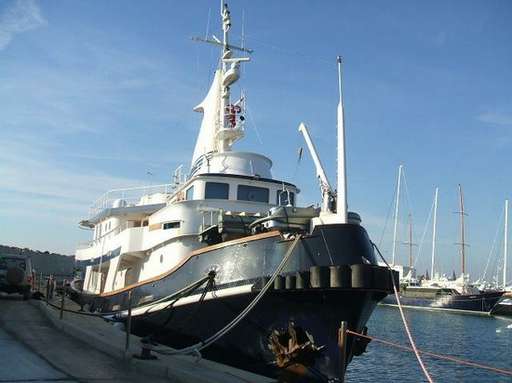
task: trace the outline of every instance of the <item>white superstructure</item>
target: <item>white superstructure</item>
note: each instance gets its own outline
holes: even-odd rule
[[[212,227],[233,222],[255,219],[266,214],[272,206],[294,206],[299,189],[291,184],[273,179],[271,171],[272,161],[262,154],[232,151],[232,145],[244,136],[244,121],[245,101],[243,97],[235,101],[231,100],[230,88],[240,77],[240,63],[250,61],[245,57],[234,57],[233,50],[251,51],[229,45],[230,14],[227,5],[223,4],[221,14],[223,29],[223,41],[206,40],[222,47],[220,63],[207,96],[194,110],[204,114],[193,155],[188,180],[183,180],[179,175],[173,184],[114,190],[108,192],[95,203],[88,218],[80,222],[81,226],[92,230],[92,240],[76,250],[76,260],[85,263],[84,291],[95,294],[108,293],[144,281],[173,270],[193,251],[207,245],[200,237]],[[229,239],[244,235],[227,229],[223,234]]]

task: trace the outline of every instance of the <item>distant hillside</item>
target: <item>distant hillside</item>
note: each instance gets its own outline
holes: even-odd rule
[[[45,275],[52,274],[60,276],[72,276],[75,266],[75,261],[74,256],[69,256],[55,253],[51,253],[47,251],[43,252],[26,248],[22,248],[10,246],[0,245],[0,254],[10,254],[27,255],[31,257],[33,269],[38,273],[42,273]]]

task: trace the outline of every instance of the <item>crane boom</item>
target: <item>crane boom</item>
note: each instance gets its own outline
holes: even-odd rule
[[[298,130],[302,133],[305,141],[314,163],[317,177],[319,181],[322,194],[322,211],[328,211],[332,212],[332,208],[331,204],[334,200],[334,194],[326,175],[323,166],[319,157],[315,146],[309,134],[307,127],[304,123],[300,123]]]

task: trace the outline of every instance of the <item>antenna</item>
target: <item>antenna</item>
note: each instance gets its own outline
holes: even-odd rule
[[[339,102],[337,110],[337,150],[338,148],[337,159],[337,215],[340,219],[340,223],[347,223],[347,187],[346,164],[345,135],[344,122],[343,97],[342,86],[342,60],[341,56],[337,56],[338,74],[339,98]]]

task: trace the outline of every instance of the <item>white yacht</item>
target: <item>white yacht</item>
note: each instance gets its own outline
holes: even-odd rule
[[[236,142],[244,137],[245,99],[232,96],[231,87],[241,78],[240,66],[251,60],[234,53],[249,54],[250,50],[231,45],[229,38],[231,19],[227,4],[222,4],[221,11],[223,38],[203,39],[221,49],[220,59],[208,95],[194,110],[204,114],[187,176],[179,167],[171,184],[109,191],[96,201],[88,218],[81,221],[80,225],[91,230],[93,240],[76,251],[76,258],[85,268],[81,298],[88,299],[89,309],[125,321],[130,301],[134,332],[173,347],[182,348],[203,340],[193,351],[201,350],[206,356],[272,376],[287,372],[309,379],[335,379],[340,377],[354,354],[361,354],[365,343],[350,335],[345,359],[342,364],[338,355],[337,334],[341,321],[347,321],[350,330],[361,332],[378,301],[392,290],[392,275],[387,268],[378,266],[372,244],[357,214],[347,212],[344,144],[343,109],[341,94],[341,60],[339,60],[340,102],[338,109],[338,194],[330,186],[305,124],[301,128],[316,165],[322,193],[320,207],[297,207],[299,190],[297,186],[272,176],[272,161],[262,154],[235,151]],[[213,342],[204,342],[221,331],[222,335]],[[230,326],[241,312],[240,320]]]

